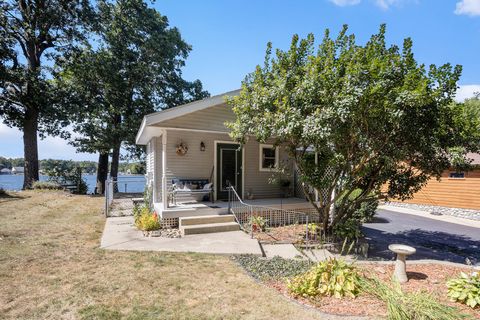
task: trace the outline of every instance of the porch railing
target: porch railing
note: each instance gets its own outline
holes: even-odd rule
[[[251,225],[252,217],[261,217],[265,219],[266,228],[281,227],[291,225],[301,225],[305,224],[305,236],[308,243],[310,239],[312,232],[309,232],[309,223],[321,223],[319,215],[317,212],[302,212],[297,210],[285,209],[263,206],[249,204],[244,202],[233,187],[228,187],[228,209],[229,213],[233,214],[236,220],[244,231],[251,234],[253,237],[253,229]]]

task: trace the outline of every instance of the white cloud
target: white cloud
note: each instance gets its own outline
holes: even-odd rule
[[[470,85],[460,85],[459,89],[457,91],[455,99],[458,102],[463,102],[465,99],[474,97],[474,93],[480,92],[480,84],[474,84]]]
[[[329,1],[335,4],[335,5],[343,7],[346,6],[351,6],[359,4],[362,1],[360,0],[331,0]]]
[[[463,0],[456,3],[456,8],[454,12],[455,14],[459,15],[480,16],[480,0]]]

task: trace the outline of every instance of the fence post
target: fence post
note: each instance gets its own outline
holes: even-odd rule
[[[105,195],[105,216],[108,217],[109,202],[108,195],[109,194],[108,189],[108,180],[106,180],[105,183],[105,191],[104,189]]]
[[[308,246],[309,237],[308,222],[308,214],[306,217],[306,243]]]
[[[250,222],[251,236],[252,240],[254,238],[253,231],[252,216],[253,218],[253,208],[254,207],[250,206],[250,219],[249,217]]]

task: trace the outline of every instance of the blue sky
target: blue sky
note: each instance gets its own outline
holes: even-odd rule
[[[218,0],[159,0],[153,6],[170,20],[170,25],[179,28],[184,39],[193,47],[184,70],[184,77],[189,80],[200,79],[210,93],[217,94],[238,88],[245,75],[253,70],[257,64],[262,63],[267,42],[272,40],[274,48],[287,49],[292,35],[296,33],[303,37],[313,32],[319,42],[327,27],[335,35],[344,23],[348,24],[351,32],[355,33],[358,42],[363,43],[376,31],[381,23],[387,23],[387,42],[401,44],[405,37],[412,37],[414,45],[414,52],[418,61],[427,64],[442,64],[447,62],[463,65],[463,74],[459,83],[461,87],[456,99],[461,100],[480,90],[480,0],[295,0],[222,1]],[[98,155],[78,154],[60,138],[48,138],[38,144],[40,158],[82,159],[96,160]],[[0,127],[0,155],[12,157],[23,155],[22,132],[5,127],[2,123]]]

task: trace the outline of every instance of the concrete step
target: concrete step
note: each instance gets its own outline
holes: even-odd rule
[[[184,235],[200,234],[207,233],[214,233],[221,232],[236,231],[240,230],[239,224],[235,222],[224,222],[220,223],[202,224],[194,225],[180,226],[180,230],[183,236]]]
[[[232,215],[205,215],[203,216],[199,216],[183,217],[179,218],[179,225],[182,226],[198,225],[220,223],[235,222],[235,217]]]

